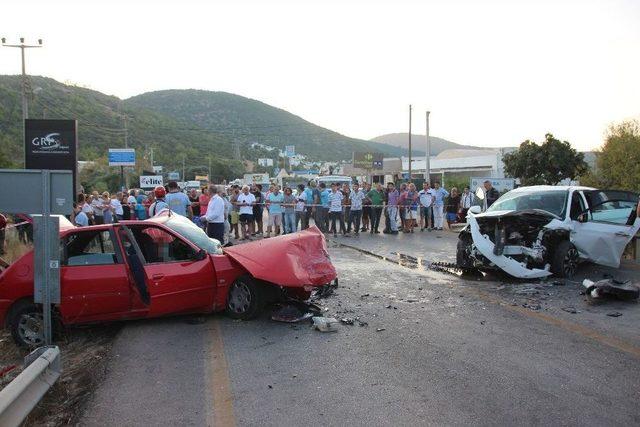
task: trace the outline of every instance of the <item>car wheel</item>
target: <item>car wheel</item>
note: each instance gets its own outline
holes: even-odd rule
[[[577,270],[579,262],[579,253],[575,246],[569,241],[565,240],[558,245],[553,256],[552,271],[557,277],[566,278],[570,278],[574,276]]]
[[[470,235],[466,234],[460,236],[457,243],[456,258],[456,263],[458,267],[464,270],[467,269],[471,269],[473,266],[469,254],[469,250],[472,243],[472,239]]]
[[[259,314],[263,307],[265,300],[264,293],[258,284],[250,277],[245,275],[240,277],[233,282],[229,289],[227,300],[226,313],[231,317],[235,319],[241,319],[246,320],[254,318]]]
[[[22,347],[33,348],[44,345],[44,327],[43,316],[41,308],[32,303],[23,303],[14,310],[9,320],[9,324],[12,336],[15,342]]]

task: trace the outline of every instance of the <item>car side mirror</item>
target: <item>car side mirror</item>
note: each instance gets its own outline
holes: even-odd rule
[[[480,214],[482,211],[481,207],[477,205],[474,205],[469,208],[468,212],[474,214]]]
[[[207,253],[204,249],[201,249],[195,254],[194,259],[196,261],[200,261],[206,259]]]

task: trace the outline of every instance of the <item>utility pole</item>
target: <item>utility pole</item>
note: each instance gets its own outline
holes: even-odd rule
[[[185,182],[186,182],[185,171],[185,167],[186,155],[183,155],[182,170],[182,181]]]
[[[412,138],[411,134],[412,130],[412,107],[413,106],[409,105],[409,131],[408,148],[409,152],[408,157],[408,182],[411,182],[412,176]]]
[[[211,162],[211,157],[209,154],[208,159],[208,177],[209,185],[212,181],[212,177],[211,173],[212,173],[211,169],[211,165],[212,161]]]
[[[425,171],[424,178],[425,182],[430,183],[430,131],[429,127],[430,111],[426,111],[426,140],[425,163]]]
[[[24,124],[29,115],[28,112],[27,89],[28,84],[27,80],[25,58],[25,49],[32,48],[38,48],[42,47],[42,39],[38,39],[38,45],[29,45],[25,44],[25,40],[22,36],[20,39],[20,44],[6,44],[6,38],[3,37],[0,39],[2,46],[7,47],[20,48],[21,52],[22,78],[22,102],[23,124],[23,140],[25,137],[25,131]]]
[[[127,116],[123,112],[122,117],[123,121],[124,139],[124,144],[125,148],[128,148],[128,139],[127,120]],[[127,180],[124,171],[124,166],[120,166],[121,170],[121,181],[122,189],[120,190],[124,191],[128,186]]]

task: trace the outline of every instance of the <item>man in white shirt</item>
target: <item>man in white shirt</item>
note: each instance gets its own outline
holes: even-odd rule
[[[208,204],[207,211],[205,216],[207,221],[207,235],[212,238],[217,239],[222,244],[224,241],[224,229],[225,213],[224,215],[225,207],[224,202],[218,194],[218,190],[216,186],[210,184],[208,191],[211,198]]]
[[[253,210],[253,206],[256,202],[255,196],[249,192],[249,186],[244,185],[241,192],[238,196],[237,201],[237,205],[239,208],[239,220],[241,227],[242,240],[248,240],[253,232],[254,225]]]
[[[118,192],[116,195],[112,196],[110,203],[114,210],[117,220],[120,221],[123,219],[123,214],[124,214],[122,205],[120,201],[122,197],[122,193]]]
[[[465,187],[460,201],[461,216],[463,219],[466,218],[467,212],[474,202],[474,196],[472,192],[471,194],[469,187]]]
[[[351,206],[348,221],[349,225],[346,228],[350,228],[352,223],[354,226],[355,236],[359,236],[360,227],[360,223],[362,215],[363,201],[366,197],[365,193],[361,190],[358,183],[354,183],[352,191],[349,194],[349,198],[351,202]]]
[[[425,182],[423,185],[423,189],[418,193],[419,195],[421,214],[420,218],[421,222],[421,232],[428,228],[428,232],[432,230],[433,226],[432,222],[433,210],[434,195],[429,183]]]
[[[104,213],[105,207],[103,203],[102,199],[97,191],[92,192],[93,199],[91,205],[93,210],[93,214],[94,224],[98,225],[100,224],[104,224]]]
[[[329,219],[331,223],[331,229],[333,232],[334,237],[337,237],[336,220],[339,220],[340,226],[340,232],[345,235],[345,227],[342,212],[342,201],[344,197],[342,192],[337,190],[338,187],[336,183],[331,184],[331,190],[329,194]]]

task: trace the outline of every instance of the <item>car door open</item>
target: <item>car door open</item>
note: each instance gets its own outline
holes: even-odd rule
[[[636,234],[640,228],[640,221],[635,214],[638,198],[634,193],[622,191],[593,190],[582,192],[587,202],[587,209],[573,222],[574,230],[572,234],[572,240],[575,246],[592,261],[596,263],[616,268],[619,266],[620,260],[626,246]]]

